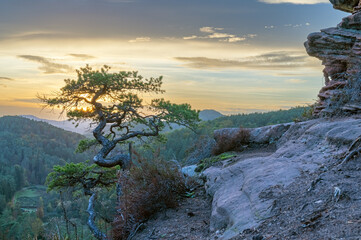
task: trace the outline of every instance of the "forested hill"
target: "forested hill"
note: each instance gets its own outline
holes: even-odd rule
[[[27,183],[31,185],[38,184],[44,184],[47,174],[51,171],[53,166],[58,164],[62,165],[66,162],[80,162],[91,158],[85,154],[74,154],[76,148],[78,143],[83,136],[57,128],[43,122],[39,122],[16,116],[6,116],[0,118],[0,201],[9,201],[15,192],[23,187]]]
[[[217,129],[226,128],[235,128],[239,127],[252,128],[282,123],[292,122],[297,119],[301,119],[303,114],[307,112],[310,109],[307,107],[297,107],[287,110],[281,110],[262,113],[241,114],[228,116],[219,117],[211,121],[202,122],[196,130],[195,133],[188,129],[182,129],[173,131],[166,134],[168,140],[165,145],[156,146],[161,149],[161,156],[166,159],[176,159],[181,161],[185,159],[197,148],[203,148],[202,143],[205,139],[213,137],[213,131]]]

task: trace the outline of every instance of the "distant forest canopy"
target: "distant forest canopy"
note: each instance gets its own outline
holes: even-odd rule
[[[160,149],[160,156],[167,160],[174,159],[183,162],[194,149],[195,146],[199,146],[199,142],[206,138],[213,138],[213,130],[224,128],[239,128],[237,127],[253,128],[276,124],[291,122],[295,120],[300,119],[305,115],[310,108],[308,107],[295,107],[288,110],[281,110],[262,113],[240,114],[220,117],[210,121],[206,121],[201,123],[195,132],[185,128],[173,131],[166,134],[167,140],[166,144],[153,143],[151,147]],[[147,154],[146,149],[142,153]]]
[[[55,127],[43,122],[31,120],[22,117],[6,116],[0,119],[0,146],[2,150],[0,154],[0,239],[23,239],[29,236],[48,236],[59,228],[61,233],[65,233],[66,225],[63,219],[63,211],[59,199],[59,195],[54,193],[46,194],[44,185],[46,177],[55,165],[64,165],[71,162],[77,163],[92,159],[92,153],[74,154],[79,142],[84,136]],[[167,133],[167,142],[150,142],[150,147],[154,150],[159,149],[160,156],[166,160],[176,159],[180,161],[186,159],[189,154],[197,148],[197,143],[206,138],[211,138],[215,129],[230,127],[256,127],[293,121],[296,118],[300,118],[307,108],[299,107],[288,110],[283,110],[265,113],[242,114],[230,116],[225,116],[214,119],[218,114],[212,111],[206,111],[206,117],[215,120],[201,122],[196,132],[183,128]],[[84,197],[73,199],[70,194],[64,193],[64,202],[72,203],[66,206],[69,218],[77,219],[78,231],[82,235],[81,239],[88,239],[91,234],[86,226],[87,216],[86,212],[80,210],[87,201]],[[99,195],[103,202],[108,201],[107,205],[112,207],[112,197],[114,190]],[[134,146],[136,151],[141,154],[152,154],[145,144],[139,143]],[[99,211],[103,215],[110,212],[108,207],[104,211],[103,206]],[[103,223],[106,229],[108,224]],[[42,228],[44,223],[47,228]]]
[[[91,153],[74,154],[76,148],[80,140],[84,138],[82,135],[70,132],[54,127],[47,123],[30,120],[22,117],[10,116],[0,117],[0,146],[2,150],[0,153],[0,205],[5,206],[5,204],[1,204],[10,201],[15,192],[19,190],[26,185],[43,185],[48,174],[52,169],[54,165],[63,165],[68,162],[83,162],[92,158]],[[303,107],[297,107],[287,110],[282,110],[264,113],[241,114],[229,116],[220,117],[210,121],[203,121],[195,132],[185,128],[166,133],[167,142],[163,143],[152,143],[151,147],[160,149],[160,156],[167,160],[173,159],[184,160],[194,148],[201,139],[205,137],[211,137],[215,129],[234,127],[257,127],[294,121],[295,118],[300,118],[307,108]],[[140,152],[146,154],[146,150],[142,149],[142,145],[137,145]]]
[[[69,132],[54,127],[46,123],[33,121],[22,117],[10,116],[0,117],[0,208],[0,212],[6,204],[2,204],[11,200],[15,192],[27,185],[43,185],[49,172],[51,172],[54,165],[63,165],[67,162],[82,162],[90,159],[90,155],[84,154],[74,154],[76,148],[79,141],[85,137],[81,135]]]

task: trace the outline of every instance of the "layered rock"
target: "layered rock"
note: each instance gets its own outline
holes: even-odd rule
[[[345,94],[342,90],[348,83],[350,80],[355,79],[360,75],[361,69],[361,12],[356,9],[360,0],[329,0],[333,3],[334,8],[349,12],[355,10],[353,14],[343,19],[341,23],[336,27],[321,30],[321,32],[310,34],[305,45],[308,54],[322,60],[322,63],[325,67],[323,71],[325,81],[325,85],[320,91],[318,96],[319,100],[318,105],[315,110],[315,114],[318,114],[323,111],[326,112],[330,110],[328,108],[336,98],[340,98],[340,95]]]
[[[255,228],[266,219],[272,217],[272,209],[275,199],[281,195],[286,187],[295,181],[304,173],[311,173],[323,167],[331,159],[347,150],[349,146],[361,133],[361,119],[342,119],[329,121],[324,119],[318,119],[306,122],[272,126],[251,130],[252,140],[259,143],[266,143],[280,137],[276,142],[277,150],[273,153],[263,156],[245,157],[241,155],[230,163],[226,160],[221,164],[209,168],[203,173],[206,178],[206,192],[213,197],[211,218],[210,225],[211,231],[225,230],[220,239],[230,239],[245,230]],[[216,131],[216,134],[231,134],[232,128]]]
[[[356,8],[359,4],[359,0],[331,0],[329,1],[333,4],[334,8],[342,11],[349,12],[353,13],[355,6]]]

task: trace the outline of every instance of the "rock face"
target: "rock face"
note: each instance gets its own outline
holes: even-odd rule
[[[257,145],[268,144],[272,143],[279,139],[290,127],[294,123],[287,123],[285,124],[280,124],[268,126],[257,128],[249,129],[250,131],[250,142]],[[216,142],[223,138],[232,138],[232,136],[236,135],[239,130],[239,128],[225,128],[223,129],[219,129],[214,131],[214,138]]]
[[[321,30],[321,32],[310,34],[305,45],[308,54],[322,60],[322,63],[325,67],[323,71],[325,81],[325,85],[320,91],[318,96],[319,100],[318,105],[315,110],[316,115],[322,112],[329,112],[332,108],[332,104],[335,105],[335,99],[341,99],[338,104],[344,105],[353,103],[360,98],[360,89],[353,93],[346,93],[342,90],[346,85],[350,85],[349,88],[359,88],[361,84],[350,84],[350,82],[360,78],[361,67],[361,12],[357,10],[357,6],[360,0],[330,0],[333,4],[335,8],[350,12],[356,7],[356,12],[349,16],[343,19],[341,23],[336,27]],[[347,95],[355,95],[353,96],[345,96]],[[347,111],[346,107],[344,110]]]
[[[289,124],[287,129],[282,133],[277,143],[277,150],[269,156],[245,158],[240,155],[237,162],[230,164],[224,161],[223,165],[209,168],[203,173],[206,178],[206,192],[213,197],[211,218],[210,225],[211,231],[225,230],[220,239],[230,239],[246,229],[257,227],[263,220],[270,217],[274,199],[282,193],[283,189],[293,182],[305,172],[313,172],[322,167],[327,160],[346,151],[349,146],[361,133],[361,119],[343,119],[330,121],[322,119],[317,119],[306,122]],[[279,125],[256,129],[252,136],[260,142],[266,142],[270,140],[269,130]],[[230,129],[222,131],[230,133]]]
[[[354,10],[354,8],[358,6],[359,2],[359,0],[330,0],[330,1],[333,5],[335,9],[341,10],[343,11],[352,13]]]

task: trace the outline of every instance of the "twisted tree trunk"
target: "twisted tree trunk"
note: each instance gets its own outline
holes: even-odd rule
[[[98,239],[99,240],[108,240],[108,238],[105,233],[102,232],[97,226],[95,222],[96,216],[95,209],[94,211],[94,206],[96,198],[96,194],[94,191],[89,199],[89,201],[87,211],[89,215],[88,221],[87,224],[89,227],[94,237]]]

